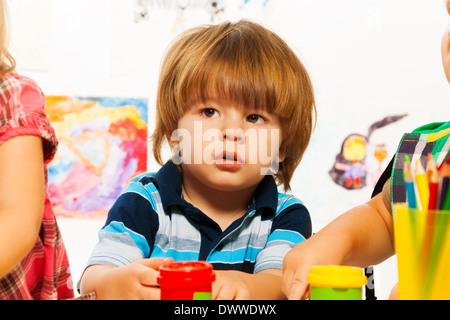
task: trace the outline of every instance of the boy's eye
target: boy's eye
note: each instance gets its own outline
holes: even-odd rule
[[[215,109],[211,108],[206,108],[202,110],[202,114],[207,117],[212,118],[212,117],[216,117],[218,116],[218,112]]]
[[[247,117],[247,121],[248,121],[255,124],[262,124],[266,121],[265,120],[263,117],[256,114],[252,114]]]

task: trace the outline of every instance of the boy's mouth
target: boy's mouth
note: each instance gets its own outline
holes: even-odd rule
[[[214,157],[214,159],[216,162],[217,163],[234,163],[243,164],[244,162],[237,154],[236,152],[229,152],[225,151],[221,154],[218,154],[218,155]]]

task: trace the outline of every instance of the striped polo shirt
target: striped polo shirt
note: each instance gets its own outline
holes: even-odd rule
[[[109,212],[105,225],[99,232],[99,243],[95,246],[87,265],[102,264],[114,266],[123,266],[137,260],[150,257],[171,257],[176,261],[187,261],[204,260],[210,262],[216,270],[236,270],[253,273],[272,268],[281,269],[284,256],[292,247],[310,237],[312,231],[309,213],[301,201],[291,195],[280,193],[272,176],[264,177],[257,189],[245,215],[233,222],[226,230],[222,231],[219,225],[198,209],[182,198],[181,174],[175,165],[169,161],[156,174],[146,173],[133,178],[126,189],[117,200]]]

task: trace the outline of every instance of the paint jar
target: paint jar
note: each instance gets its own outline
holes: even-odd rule
[[[307,277],[307,279],[310,285],[310,300],[362,300],[362,286],[367,284],[367,279],[362,268],[345,266],[313,266]]]
[[[204,261],[190,261],[188,262],[175,262],[167,265],[161,266],[159,270],[160,274],[157,279],[159,285],[161,290],[161,300],[212,300],[212,284],[215,279],[215,275],[211,264]]]

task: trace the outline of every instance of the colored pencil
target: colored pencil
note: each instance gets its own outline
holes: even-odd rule
[[[422,165],[420,159],[417,159],[416,164],[416,174],[415,178],[418,190],[420,203],[420,209],[421,211],[426,212],[428,208],[429,199],[430,193],[427,176],[425,170]]]
[[[448,285],[450,281],[450,232],[450,154],[439,169],[432,155],[428,153],[426,163],[426,171],[419,157],[412,165],[409,157],[405,155],[403,170],[407,201],[402,207],[398,205],[394,207],[396,220],[394,222],[396,240],[395,244],[398,249],[399,273],[399,298],[430,299],[450,298],[448,291]],[[415,198],[415,204],[411,201]]]
[[[448,189],[446,193],[445,200],[443,205],[442,210],[450,210],[450,188],[446,188]]]
[[[428,152],[427,157],[426,166],[425,170],[427,174],[428,182],[430,179],[430,177],[432,173],[433,169],[435,166],[434,160],[430,152],[429,154]]]
[[[430,152],[428,155],[427,167],[427,171],[429,186],[429,197],[428,210],[435,210],[437,207],[438,188],[439,186],[439,175],[437,169],[436,164]]]
[[[416,209],[416,201],[414,185],[413,177],[412,173],[410,160],[408,156],[409,155],[405,155],[404,160],[404,179],[406,188],[406,192],[408,204],[409,209]]]
[[[441,166],[440,173],[441,179],[440,183],[439,198],[439,209],[443,210],[445,199],[446,199],[447,191],[449,186],[450,176],[450,165],[447,159]]]
[[[429,197],[428,210],[425,219],[425,227],[419,261],[420,268],[419,272],[424,274],[423,292],[426,296],[429,291],[431,281],[433,274],[428,271],[434,271],[434,270],[439,253],[440,245],[440,237],[436,232],[440,232],[435,225],[439,219],[435,212],[438,192],[439,180],[439,176],[436,165],[432,156],[430,152],[427,156],[427,172],[429,188]],[[433,245],[435,241],[437,245]]]
[[[450,291],[448,285],[450,282],[450,233],[447,229],[447,232],[443,241],[442,246],[438,255],[437,260],[438,258],[436,269],[433,275],[432,283],[429,298],[433,300],[442,299],[450,300]]]
[[[430,295],[430,291],[431,287],[435,274],[437,265],[438,265],[440,257],[443,253],[442,248],[444,242],[445,236],[448,230],[449,215],[441,211],[437,211],[436,213],[428,213],[431,221],[427,223],[427,228],[431,228],[426,233],[430,234],[424,238],[430,238],[432,242],[430,243],[425,239],[423,252],[430,250],[428,258],[424,255],[423,260],[428,262],[426,273],[426,279],[424,288],[424,292],[425,296]],[[444,203],[444,210],[450,210],[450,194],[447,190],[447,195],[446,199]]]
[[[420,299],[420,280],[417,276],[419,268],[417,253],[417,234],[413,225],[413,220],[411,216],[410,211],[406,203],[395,203],[393,208],[394,218],[394,231],[395,235],[394,240],[395,246],[395,250],[397,254],[398,278],[398,295],[399,299],[415,300]]]

